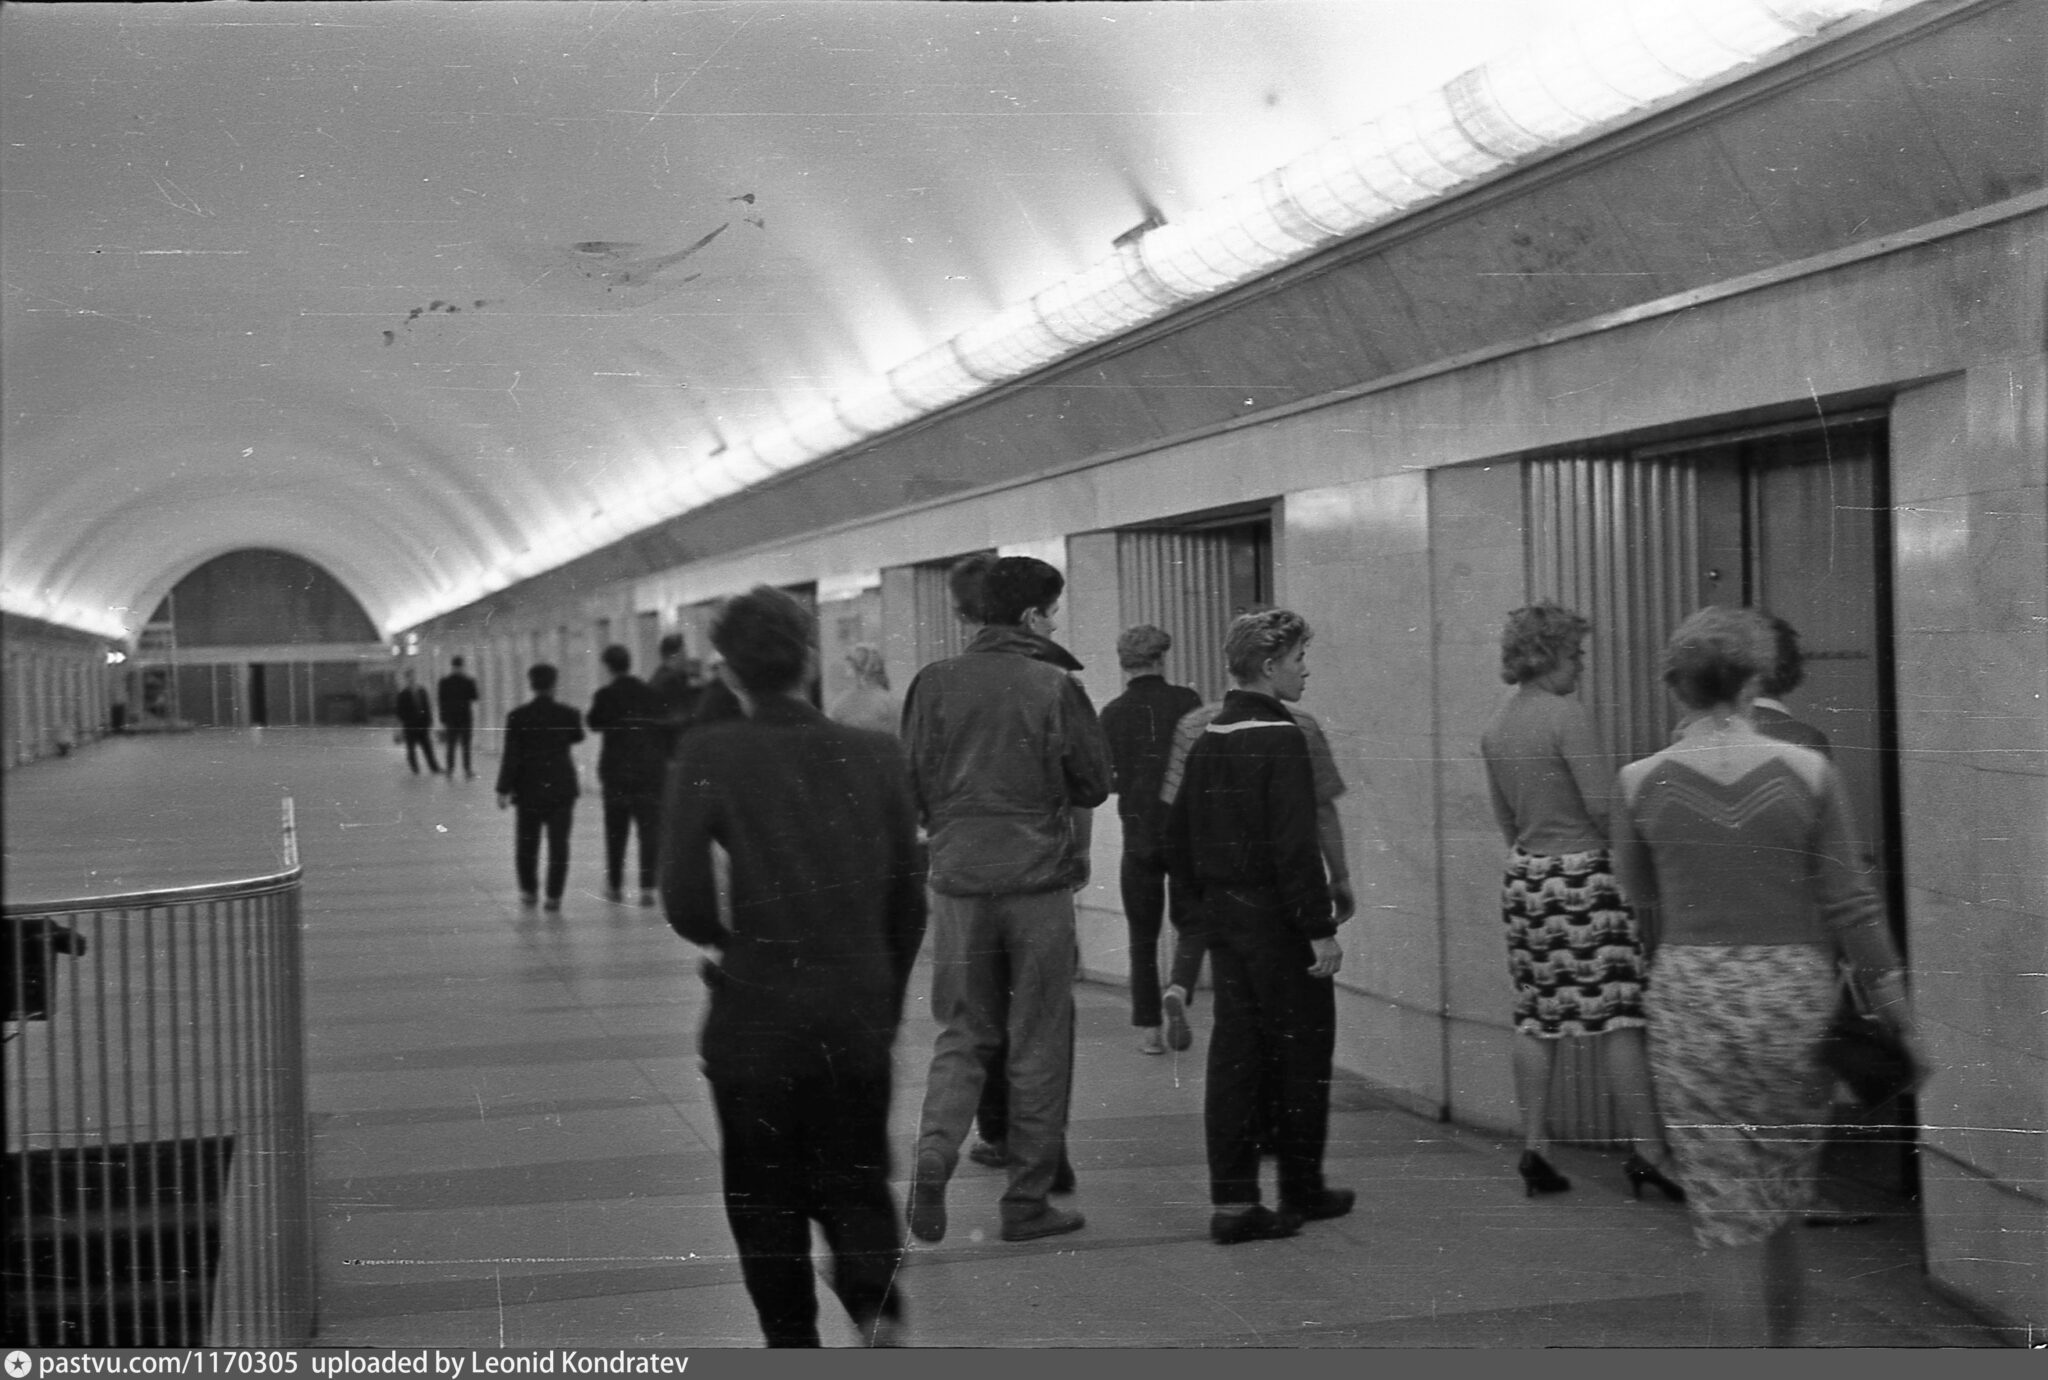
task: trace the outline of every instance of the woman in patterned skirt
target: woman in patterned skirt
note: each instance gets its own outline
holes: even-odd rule
[[[1547,601],[1510,613],[1502,635],[1502,679],[1517,687],[1481,739],[1493,807],[1509,851],[1503,905],[1515,999],[1514,1073],[1525,1144],[1518,1167],[1529,1195],[1567,1190],[1571,1183],[1547,1161],[1549,1096],[1557,1039],[1566,1035],[1602,1035],[1608,1074],[1634,1149],[1623,1169],[1634,1194],[1651,1185],[1676,1201],[1684,1194],[1663,1171],[1668,1156],[1656,1116],[1643,1040],[1641,953],[1634,920],[1610,870],[1607,837],[1612,770],[1583,707],[1572,696],[1582,671],[1586,619]]]
[[[1654,978],[1649,994],[1650,1052],[1698,1242],[1708,1253],[1707,1293],[1715,1345],[1788,1345],[1794,1341],[1803,1299],[1796,1232],[1815,1192],[1830,1085],[1816,1052],[1837,1000],[1837,961],[1847,958],[1881,1017],[1907,1037],[1910,1023],[1896,951],[1859,848],[1840,778],[1822,753],[1764,736],[1748,716],[1759,682],[1776,659],[1772,626],[1752,609],[1708,608],[1682,623],[1666,650],[1664,681],[1695,715],[1672,746],[1623,770],[1615,822],[1615,859],[1624,887],[1646,914]]]

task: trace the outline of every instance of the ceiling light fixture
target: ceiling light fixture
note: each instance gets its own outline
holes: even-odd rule
[[[1177,222],[1152,215],[1116,240],[1114,255],[887,371],[880,380],[829,400],[793,421],[695,461],[687,483],[664,480],[665,509],[687,511],[1008,382],[1195,301],[1254,279],[1349,236],[1377,227],[1426,202],[1452,195],[1514,163],[1559,152],[1666,101],[1682,98],[1842,21],[1896,4],[1898,0],[1614,0],[1590,6],[1560,28],[1373,119]]]

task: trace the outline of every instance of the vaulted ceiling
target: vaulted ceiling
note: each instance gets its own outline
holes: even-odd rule
[[[1095,263],[1148,215],[1171,223],[1376,113],[1440,85],[1558,20],[1577,0],[1220,0],[1216,3],[1031,4],[864,0],[568,4],[11,5],[0,19],[0,256],[4,256],[4,433],[0,433],[0,598],[10,610],[102,629],[136,628],[178,577],[222,551],[254,546],[291,550],[331,570],[388,632],[673,515],[731,446],[801,415]]]

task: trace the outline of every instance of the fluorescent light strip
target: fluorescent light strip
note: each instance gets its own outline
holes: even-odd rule
[[[687,480],[670,479],[660,490],[662,509],[678,514],[820,458],[1131,330],[1175,309],[1266,274],[1314,250],[1385,223],[1425,202],[1442,198],[1518,160],[1544,155],[1755,62],[1842,20],[1883,8],[1896,0],[1619,0],[1590,8],[1537,42],[1464,73],[1439,89],[1372,119],[1178,222],[1161,225],[1104,260],[889,370],[880,379],[689,467]]]

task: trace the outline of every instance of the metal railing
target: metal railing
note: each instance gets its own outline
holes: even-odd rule
[[[305,1095],[300,918],[301,881],[289,801],[285,802],[285,871],[231,883],[7,907],[0,914],[0,1016],[3,1020],[7,1319],[8,1343],[50,1346],[276,1345],[303,1342],[311,1335],[314,1310],[309,1137]]]

